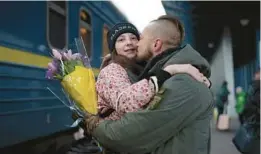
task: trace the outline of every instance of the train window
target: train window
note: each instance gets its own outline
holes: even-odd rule
[[[55,48],[62,49],[66,47],[67,43],[67,9],[66,2],[64,1],[48,1],[47,4],[47,38],[49,45],[51,48]]]
[[[102,55],[103,57],[110,53],[109,50],[108,46],[107,37],[108,28],[105,24],[103,27],[103,51]]]
[[[85,9],[81,9],[80,12],[80,28],[79,32],[81,37],[82,37],[87,53],[91,60],[92,54],[92,44],[91,40],[92,36],[91,17]]]

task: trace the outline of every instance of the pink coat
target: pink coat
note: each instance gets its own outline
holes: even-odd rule
[[[98,95],[98,106],[99,110],[106,110],[111,108],[115,110],[111,115],[105,118],[109,120],[117,120],[126,113],[136,111],[143,108],[147,104],[148,104],[155,93],[154,87],[153,83],[146,79],[144,79],[134,84],[132,84],[125,69],[120,65],[115,63],[111,63],[103,69],[101,70],[96,83],[96,88]]]

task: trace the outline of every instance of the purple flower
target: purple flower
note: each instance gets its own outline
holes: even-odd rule
[[[46,72],[46,78],[50,79],[54,79],[54,76],[58,74],[59,74],[60,70],[59,68],[60,64],[59,60],[55,59],[53,59],[52,62],[48,63],[48,70]]]
[[[53,63],[48,63],[48,70],[51,70],[55,72],[56,70],[57,72],[57,69],[54,65]]]
[[[61,55],[62,55],[62,59],[65,60],[69,60],[69,58],[67,54],[65,53],[67,52],[62,52]]]
[[[82,57],[80,53],[76,53],[72,55],[71,58],[73,60],[81,60],[81,56]]]
[[[63,57],[62,56],[61,53],[57,50],[56,49],[52,49],[52,52],[55,58],[59,60]]]
[[[46,76],[44,76],[48,79],[53,79],[54,77],[54,72],[50,69],[48,69],[46,73]]]
[[[71,49],[69,50],[65,50],[61,52],[62,58],[64,60],[69,60],[67,61],[72,60],[72,53]]]
[[[60,63],[60,61],[56,59],[52,59],[54,60],[52,62],[55,67],[59,67]]]
[[[59,67],[60,63],[58,60],[54,59],[53,60],[53,61],[49,63],[48,64],[48,69],[50,69],[54,71],[55,72],[57,72]]]

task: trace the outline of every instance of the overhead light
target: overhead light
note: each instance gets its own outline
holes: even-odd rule
[[[242,19],[241,18],[240,23],[242,26],[247,26],[249,22],[249,20],[247,19]]]
[[[213,48],[214,46],[214,44],[212,43],[208,43],[208,48]]]

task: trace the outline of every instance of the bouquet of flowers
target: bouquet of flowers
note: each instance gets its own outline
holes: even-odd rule
[[[48,69],[46,73],[46,78],[52,80],[59,80],[62,86],[64,94],[65,94],[68,101],[65,102],[61,99],[48,87],[47,88],[64,104],[72,110],[77,113],[79,117],[83,117],[87,114],[95,115],[98,113],[97,104],[97,95],[95,87],[95,77],[91,67],[89,59],[83,43],[82,39],[75,39],[75,43],[76,49],[63,50],[59,51],[55,49],[52,49],[53,58],[52,62],[48,63]],[[78,125],[82,118],[78,118],[72,126],[73,127]]]

